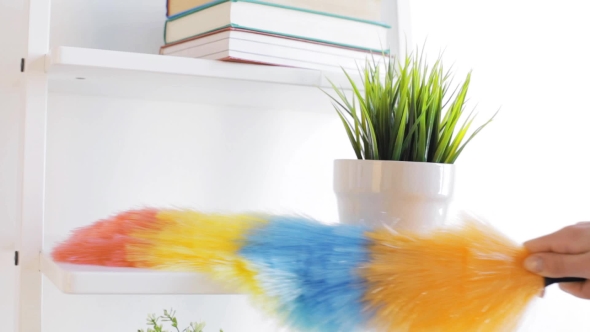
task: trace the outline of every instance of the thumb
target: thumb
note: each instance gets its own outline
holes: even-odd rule
[[[528,256],[524,263],[524,267],[528,270],[542,276],[555,278],[566,277],[573,277],[590,278],[590,254],[588,253],[574,255],[550,253],[539,253]]]

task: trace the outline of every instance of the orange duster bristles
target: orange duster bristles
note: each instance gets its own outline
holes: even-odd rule
[[[528,253],[523,247],[512,242],[485,223],[468,219],[459,227],[439,230],[429,235],[401,234],[386,230],[375,230],[368,235],[372,240],[370,248],[371,262],[362,272],[367,281],[366,299],[368,308],[375,310],[375,320],[379,331],[426,331],[430,332],[445,331],[485,331],[494,332],[515,330],[530,303],[544,288],[543,278],[526,271],[522,264]]]
[[[51,254],[55,261],[79,264],[97,265],[117,267],[138,267],[137,263],[127,259],[127,246],[143,244],[147,242],[133,235],[140,229],[158,231],[161,225],[156,219],[159,209],[148,208],[139,210],[130,210],[107,219],[100,220],[93,224],[75,231],[67,241],[56,246]]]

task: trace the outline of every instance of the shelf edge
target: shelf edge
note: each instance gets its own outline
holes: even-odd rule
[[[157,271],[127,268],[107,268],[56,263],[46,253],[40,253],[40,264],[41,272],[62,292],[68,294],[117,294],[122,295],[177,294],[226,295],[238,295],[243,293],[212,280],[204,274],[189,272],[177,272]],[[69,268],[78,271],[70,271]]]
[[[62,66],[96,68],[110,70],[119,70],[152,73],[195,76],[283,84],[309,86],[320,86],[322,79],[322,72],[317,70],[274,66],[267,66],[182,57],[168,56],[156,54],[138,53],[63,46],[59,46],[52,49],[51,53],[47,57],[47,71],[51,72]]]

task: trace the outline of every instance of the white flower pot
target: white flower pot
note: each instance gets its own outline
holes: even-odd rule
[[[455,176],[454,165],[420,162],[365,160],[334,160],[334,189],[337,199],[340,223],[365,225],[373,227],[386,225],[394,229],[407,230],[423,233],[444,224],[454,191]]]

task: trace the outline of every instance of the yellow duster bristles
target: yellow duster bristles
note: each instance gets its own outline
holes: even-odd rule
[[[258,296],[263,293],[256,279],[256,271],[251,267],[249,262],[238,256],[238,252],[249,231],[266,223],[266,219],[252,215],[224,215],[206,214],[189,210],[162,210],[156,216],[156,222],[161,225],[157,230],[147,229],[136,230],[132,237],[138,238],[140,243],[127,246],[127,259],[140,267],[159,269],[183,271],[195,271],[207,273],[241,291]]]
[[[493,332],[512,331],[519,325],[520,319],[530,303],[544,288],[544,279],[523,269],[523,261],[528,254],[523,247],[511,242],[487,224],[472,220],[466,222],[456,230],[449,229],[436,231],[428,235],[400,234],[383,229],[367,233],[370,240],[371,263],[360,271],[367,280],[366,303],[376,313],[374,323],[380,331],[440,332],[445,331]]]

